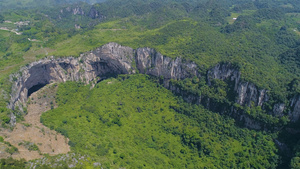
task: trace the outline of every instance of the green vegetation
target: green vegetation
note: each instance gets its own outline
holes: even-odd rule
[[[293,78],[297,77],[293,73],[288,71],[290,67],[277,61],[278,56],[298,44],[299,39],[294,32],[284,28],[286,24],[283,20],[284,15],[280,11],[271,13],[267,11],[262,10],[250,13],[246,11],[244,16],[242,12],[237,20],[231,25],[222,24],[218,27],[212,26],[210,22],[205,22],[201,19],[194,20],[194,15],[181,11],[176,15],[172,14],[170,9],[163,7],[164,13],[171,13],[173,19],[163,17],[162,23],[156,24],[156,15],[152,14],[141,17],[128,17],[99,24],[94,29],[76,35],[68,39],[55,44],[52,48],[58,49],[54,52],[50,54],[57,56],[66,56],[70,55],[77,56],[85,49],[91,50],[112,41],[134,48],[143,47],[151,47],[165,55],[173,58],[179,56],[189,59],[200,65],[204,72],[210,67],[222,61],[227,61],[238,64],[242,72],[242,76],[246,81],[250,81],[258,85],[259,87],[273,90],[282,95],[286,94],[285,87]],[[213,17],[208,14],[203,16],[208,17]],[[191,15],[190,18],[186,16]]]
[[[20,142],[19,145],[19,146],[22,145],[26,147],[29,151],[40,151],[37,145],[33,143],[26,141],[22,141],[24,142]]]
[[[10,9],[25,9],[32,8],[49,7],[53,7],[59,5],[65,4],[69,4],[84,1],[82,2],[91,3],[96,3],[106,1],[104,0],[58,0],[60,1],[45,0],[41,1],[37,0],[21,0],[23,1],[17,0],[1,0],[0,8],[1,10]]]
[[[74,152],[88,155],[104,164],[105,168],[129,167],[136,168],[201,168],[205,167],[228,168],[247,168],[251,166],[257,168],[274,168],[277,164],[277,151],[270,135],[236,127],[232,119],[206,110],[199,106],[188,104],[173,96],[171,92],[160,86],[144,75],[135,75],[131,76],[120,76],[116,79],[105,80],[96,85],[94,89],[74,82],[60,83],[56,97],[59,107],[43,114],[40,121],[48,127],[61,133],[70,139],[69,144]]]
[[[16,27],[23,35],[16,35],[7,31],[0,31],[0,61],[0,69],[10,66],[14,69],[5,70],[0,80],[7,84],[7,74],[17,70],[18,66],[24,65],[30,61],[42,58],[48,55],[63,56],[77,56],[81,53],[95,48],[112,41],[134,48],[143,47],[152,47],[166,56],[175,57],[181,56],[197,63],[205,73],[208,68],[222,61],[228,61],[239,65],[244,80],[253,82],[261,88],[267,88],[280,98],[286,98],[286,85],[298,76],[293,72],[299,70],[298,66],[293,66],[296,70],[284,61],[280,62],[281,56],[299,44],[299,38],[293,29],[300,27],[297,18],[297,4],[291,0],[289,5],[285,6],[283,1],[275,2],[271,1],[241,2],[232,1],[208,2],[191,0],[184,3],[180,1],[169,1],[159,2],[152,0],[142,1],[125,1],[115,0],[104,3],[92,5],[81,3],[74,5],[68,5],[70,11],[67,10],[67,6],[62,6],[58,8],[44,8],[2,12],[5,19],[13,22],[22,21],[30,21],[29,25]],[[73,14],[72,9],[83,10],[84,14]],[[226,21],[237,16],[237,20],[228,25]],[[98,11],[97,18],[89,10]],[[76,30],[74,24],[80,25],[82,29]],[[3,23],[5,27],[10,27],[14,24]],[[28,41],[28,38],[39,40],[37,41]],[[292,6],[293,10],[288,8]]]
[[[4,143],[8,146],[5,150],[6,152],[12,155],[13,154],[18,152],[18,148],[17,148],[9,143],[9,142],[4,141]],[[2,139],[3,141],[3,138]]]
[[[271,128],[282,129],[288,124],[287,109],[283,117],[278,118],[268,114],[274,104],[279,102],[289,105],[289,99],[300,92],[299,82],[300,68],[299,54],[300,36],[300,9],[299,0],[223,0],[167,0],[163,1],[151,0],[112,0],[99,4],[92,4],[102,0],[85,0],[82,4],[75,0],[52,1],[24,0],[2,0],[0,4],[0,72],[0,119],[2,127],[9,127],[11,113],[20,114],[15,110],[6,109],[11,89],[9,74],[18,72],[19,68],[33,61],[52,55],[57,57],[76,56],[110,42],[116,42],[133,48],[150,47],[167,56],[174,58],[178,56],[196,63],[202,73],[206,73],[208,69],[220,62],[230,62],[241,70],[242,80],[252,82],[260,88],[268,89],[269,102],[261,107],[242,107],[234,103],[230,84],[216,80],[212,82],[212,86],[206,85],[207,79],[195,78],[171,82],[194,95],[202,95],[227,107],[233,106],[245,112],[251,117],[266,124]],[[74,152],[89,155],[95,161],[99,160],[105,163],[106,168],[128,166],[135,168],[144,166],[152,168],[165,166],[183,168],[207,167],[232,168],[273,168],[279,163],[275,146],[269,134],[241,129],[235,126],[233,120],[226,116],[217,115],[206,110],[202,107],[185,103],[160,87],[158,87],[143,76],[119,77],[101,82],[95,89],[91,90],[81,84],[69,83],[61,85],[58,94],[59,108],[51,111],[43,116],[41,120],[50,127],[70,138],[69,144]],[[293,159],[290,166],[296,168],[299,164],[298,137],[279,135],[292,150]],[[24,165],[18,162],[9,159],[0,162],[2,166]],[[16,150],[13,146],[7,150],[13,154]],[[297,125],[291,123],[291,128],[298,129]],[[31,145],[31,149],[35,151],[37,147]],[[54,116],[61,112],[62,116]],[[18,116],[18,121],[23,118]]]
[[[1,14],[0,16],[0,23],[3,23],[4,22],[4,18]]]
[[[18,169],[25,168],[25,162],[24,158],[23,160],[15,160],[10,157],[11,158],[5,159],[1,159],[0,162],[0,168],[7,169]]]
[[[267,113],[268,111],[272,111],[272,107],[268,109],[267,107],[263,110],[261,106],[256,106],[252,103],[251,107],[246,106],[242,106],[236,103],[236,98],[233,94],[233,84],[229,82],[225,82],[221,80],[215,79],[210,79],[212,84],[208,85],[205,80],[205,77],[199,78],[196,77],[192,78],[187,78],[183,80],[175,81],[177,80],[172,80],[172,85],[175,85],[179,89],[186,92],[191,96],[200,97],[201,95],[202,100],[201,104],[206,105],[205,99],[209,98],[211,107],[207,108],[215,112],[228,112],[227,109],[232,107],[235,107],[237,111],[241,111],[243,112],[256,121],[261,123],[267,126],[269,130],[273,130],[275,128],[279,128],[286,125],[289,120],[287,115],[285,114],[281,117],[276,117]],[[268,105],[268,103],[264,105]]]
[[[229,41],[226,36],[212,28],[206,24],[187,19],[178,21],[172,22],[160,28],[152,30],[145,30],[138,26],[132,24],[136,21],[125,20],[108,22],[96,26],[94,30],[88,32],[83,35],[77,35],[68,40],[55,44],[57,51],[51,54],[58,56],[65,55],[78,55],[83,49],[92,49],[96,47],[112,41],[135,48],[148,46],[154,48],[158,51],[167,56],[174,57],[181,56],[194,61],[203,67],[203,73],[210,67],[221,61],[228,61],[238,63],[241,67],[242,72],[245,79],[253,82],[264,88],[270,88],[284,86],[279,82],[285,82],[294,77],[284,70],[274,59],[269,53],[274,53],[282,48],[273,48],[276,46],[272,40],[268,38],[263,39],[260,33],[250,32],[242,32],[227,36],[232,38]],[[263,45],[267,45],[266,48],[262,48]],[[273,65],[271,67],[265,65],[267,64]],[[122,29],[123,26],[127,29]],[[262,79],[268,79],[267,81]]]

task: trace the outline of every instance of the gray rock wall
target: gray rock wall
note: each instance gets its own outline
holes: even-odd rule
[[[191,94],[178,88],[170,83],[170,79],[181,80],[188,78],[206,76],[208,85],[210,85],[212,79],[217,79],[224,80],[233,84],[232,88],[234,93],[236,103],[242,106],[261,106],[268,101],[268,92],[264,89],[260,89],[252,83],[242,81],[240,77],[240,72],[232,65],[228,63],[221,63],[212,68],[204,75],[199,73],[198,67],[195,63],[178,58],[172,59],[161,54],[150,48],[140,48],[136,50],[113,43],[109,43],[101,47],[86,53],[77,58],[72,57],[55,59],[53,57],[34,62],[20,70],[21,73],[13,74],[10,79],[13,83],[10,103],[7,107],[14,109],[18,106],[22,112],[22,107],[26,105],[28,95],[28,91],[37,85],[43,85],[55,82],[78,81],[94,84],[102,79],[120,74],[133,74],[137,72],[153,76],[162,78],[165,87],[182,96],[187,101],[192,103],[201,104],[214,111],[213,107],[224,105],[217,105],[209,98],[205,98]],[[251,128],[260,129],[260,124],[246,115],[239,112],[232,107],[224,107],[222,111],[228,111],[237,120],[245,122],[245,126]],[[289,116],[292,121],[297,121],[300,116],[300,96],[295,96],[292,100],[290,105],[293,109],[290,111]],[[283,103],[279,103],[274,106],[272,114],[280,117],[286,107]],[[13,114],[10,122],[15,123],[15,118]]]
[[[298,96],[294,96],[291,100],[290,104],[291,110],[289,112],[289,116],[291,120],[291,121],[296,122],[298,119],[299,121],[300,113],[300,95],[296,95]]]

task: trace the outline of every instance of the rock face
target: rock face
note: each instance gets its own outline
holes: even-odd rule
[[[87,16],[92,19],[97,19],[101,20],[106,18],[107,17],[103,15],[98,11],[97,10],[94,6],[92,7],[91,8]]]
[[[85,13],[81,7],[77,7],[73,9],[72,10],[73,15],[84,15]]]
[[[291,110],[290,109],[289,114],[291,121],[296,122],[298,119],[299,121],[300,113],[300,95],[296,95],[298,96],[294,96],[291,100],[290,104]]]
[[[240,74],[239,70],[232,65],[227,63],[223,64],[218,64],[214,67],[208,71],[208,82],[209,86],[211,83],[211,79],[228,80],[232,82],[233,82],[234,86],[233,85],[234,91],[235,91],[237,96],[235,102],[242,106],[251,106],[251,102],[253,102],[255,107],[256,106],[262,106],[263,103],[268,101],[267,91],[264,89],[258,89],[258,87],[252,83],[248,82],[242,82],[240,78]]]
[[[122,74],[128,74],[135,73],[135,69],[133,69],[131,64],[134,59],[134,53],[133,49],[126,47],[121,46],[115,43],[110,43],[89,53],[84,54],[78,58],[68,57],[69,58],[56,59],[52,58],[40,60],[40,61],[31,63],[30,65],[21,69],[21,74],[15,74],[11,76],[11,80],[16,79],[13,83],[11,98],[9,108],[14,109],[17,105],[20,109],[26,103],[28,94],[32,93],[30,91],[39,86],[43,86],[47,84],[55,82],[76,81],[81,81],[87,83],[96,81],[111,75]]]
[[[185,62],[180,58],[172,59],[168,57],[166,57],[157,52],[153,49],[147,48],[139,48],[136,52],[136,56],[135,60],[136,62],[136,66],[140,73],[151,75],[157,77],[162,77],[165,79],[170,79],[181,80],[190,77],[196,76],[200,76],[200,75],[197,70],[197,66],[195,63],[191,62]]]
[[[203,104],[205,107],[214,111],[216,107],[222,107],[219,111],[228,113],[237,120],[244,122],[245,126],[250,128],[261,129],[262,125],[241,112],[232,107],[226,105],[213,102],[212,99],[194,95],[182,90],[170,82],[171,79],[178,80],[182,80],[186,78],[201,77],[206,77],[208,86],[211,84],[212,79],[220,79],[232,84],[233,91],[235,98],[234,102],[242,106],[262,106],[269,98],[265,89],[260,89],[252,83],[242,81],[240,77],[240,73],[236,67],[229,63],[220,63],[208,71],[207,74],[200,74],[198,70],[198,66],[194,63],[178,57],[174,59],[164,56],[153,49],[149,48],[140,48],[135,50],[131,48],[122,46],[115,43],[109,43],[101,47],[86,53],[77,58],[72,57],[55,59],[53,57],[34,62],[27,66],[22,68],[19,73],[11,75],[10,79],[13,83],[10,104],[7,106],[12,109],[18,108],[21,112],[26,105],[27,98],[30,94],[47,84],[55,82],[78,81],[94,84],[103,79],[116,76],[119,74],[128,74],[141,73],[161,78],[164,86],[177,94],[181,95],[188,102],[199,104]],[[294,110],[289,113],[290,118],[294,121],[298,120],[300,116],[300,96],[295,96],[290,103]],[[279,103],[274,106],[272,115],[281,116],[285,108],[284,104]],[[13,126],[15,123],[15,117],[12,113],[11,122]]]
[[[92,19],[97,19],[102,20],[100,19],[105,19],[105,16],[100,13],[94,6],[78,4],[79,5],[73,5],[63,8],[58,11],[58,18],[62,19],[63,18],[67,16],[72,15],[86,16]]]

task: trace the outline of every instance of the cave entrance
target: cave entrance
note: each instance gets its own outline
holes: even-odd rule
[[[104,80],[111,78],[117,78],[119,74],[120,75],[121,74],[113,73],[107,73],[105,74],[97,77],[101,78],[95,83],[99,83]]]
[[[126,74],[128,73],[124,67],[123,69],[121,64],[120,66],[119,63],[113,63],[113,64],[109,62],[105,61],[100,61],[102,62],[96,62],[92,64],[92,66],[96,71],[98,75],[96,76],[100,78],[97,82],[98,83],[106,79],[111,78],[116,78],[121,74]]]
[[[31,94],[37,91],[47,85],[47,84],[40,83],[36,85],[35,85],[28,90],[28,92],[27,97],[31,96]]]

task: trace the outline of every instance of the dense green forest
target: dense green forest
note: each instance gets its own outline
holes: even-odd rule
[[[79,2],[83,2],[91,4],[102,2],[106,1],[104,0],[45,0],[41,1],[37,0],[0,0],[0,8],[1,10],[10,9],[28,9],[32,8],[49,7],[53,7],[59,5],[63,5],[75,3]]]
[[[82,84],[71,83],[61,84],[57,96],[58,108],[44,114],[41,120],[47,126],[63,134],[70,139],[69,143],[73,152],[88,155],[94,163],[100,161],[106,168],[127,167],[137,168],[144,166],[148,168],[167,166],[171,168],[194,168],[208,166],[219,168],[261,168],[300,167],[299,138],[285,133],[285,128],[299,129],[299,122],[289,124],[286,118],[287,112],[280,118],[266,113],[277,101],[289,105],[290,99],[300,93],[299,77],[300,73],[300,0],[185,0],[168,0],[164,1],[150,0],[88,0],[81,2],[75,0],[53,1],[17,0],[0,0],[0,118],[2,127],[10,128],[10,114],[19,110],[10,110],[6,108],[10,98],[11,86],[9,75],[18,71],[20,67],[42,58],[50,56],[61,57],[72,56],[77,57],[82,53],[96,48],[109,42],[115,42],[135,49],[141,47],[150,47],[168,57],[180,57],[194,62],[199,66],[200,72],[204,74],[212,67],[221,62],[232,63],[241,71],[242,80],[252,82],[260,88],[268,89],[270,100],[265,106],[270,108],[264,111],[259,107],[239,107],[258,120],[264,121],[267,125],[282,129],[278,131],[255,131],[238,128],[232,118],[208,111],[202,107],[186,103],[144,76],[121,77],[101,82],[92,90]],[[234,98],[230,98],[231,91],[226,83],[216,80],[213,86],[206,86],[207,79],[187,79],[172,83],[193,94],[201,93],[210,98],[232,105]],[[273,142],[278,138],[286,143],[294,158],[283,156]],[[15,161],[9,158],[8,162],[1,161],[1,165],[24,165],[23,161]],[[23,119],[19,115],[18,122]],[[98,132],[98,128],[104,129]]]
[[[254,83],[263,88],[273,89],[279,96],[284,96],[286,92],[285,85],[298,76],[294,72],[300,68],[294,64],[295,69],[291,69],[290,65],[285,63],[296,56],[294,54],[288,58],[279,57],[292,50],[299,45],[299,37],[297,33],[299,26],[299,16],[295,13],[285,13],[285,6],[278,2],[276,7],[273,1],[263,3],[270,4],[270,8],[262,8],[262,2],[256,1],[244,9],[228,8],[238,2],[232,1],[222,1],[217,3],[213,1],[203,2],[190,1],[185,3],[172,1],[158,2],[150,1],[129,1],[110,1],[106,3],[96,4],[91,7],[87,4],[79,4],[80,9],[87,14],[73,14],[69,12],[60,13],[61,8],[45,8],[23,11],[11,11],[4,13],[7,20],[31,20],[30,25],[21,27],[19,30],[23,32],[22,36],[13,35],[3,32],[1,50],[3,57],[2,66],[22,62],[24,53],[43,47],[48,47],[56,51],[47,53],[49,55],[64,56],[73,55],[77,56],[81,53],[112,41],[135,48],[148,46],[154,48],[166,56],[174,57],[181,56],[194,61],[203,67],[203,71],[221,61],[228,61],[238,64],[241,68],[243,78]],[[296,2],[291,1],[290,5],[294,8],[292,12],[297,12]],[[91,16],[91,11],[99,11],[98,18]],[[38,42],[29,42],[27,38],[41,40]],[[74,24],[81,25],[80,31],[74,28]],[[38,59],[46,54],[37,54]],[[238,18],[231,24],[233,16]],[[77,8],[78,4],[72,7]]]
[[[120,167],[131,168],[245,168],[253,167],[258,168],[274,168],[277,164],[277,151],[270,135],[236,127],[232,119],[210,112],[199,106],[188,104],[176,97],[168,90],[158,85],[144,75],[136,75],[132,76],[120,76],[116,79],[105,80],[96,85],[94,89],[90,90],[90,86],[86,86],[72,82],[65,83],[60,85],[56,97],[59,107],[43,114],[41,120],[46,126],[60,132],[70,139],[69,144],[74,152],[91,156],[93,160],[101,162],[105,168],[116,168]]]

